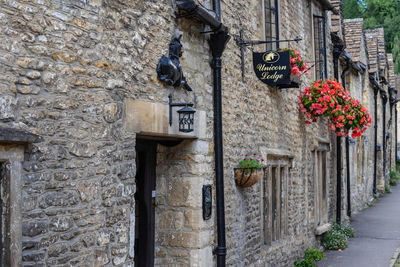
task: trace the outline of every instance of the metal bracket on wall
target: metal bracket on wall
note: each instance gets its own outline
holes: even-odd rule
[[[265,44],[270,43],[293,42],[293,41],[297,43],[302,40],[301,38],[297,37],[295,39],[287,40],[276,40],[272,41],[262,40],[245,40],[244,37],[244,30],[240,28],[239,35],[234,35],[234,39],[236,43],[239,47],[241,52],[241,65],[242,77],[242,81],[245,82],[244,76],[245,72],[244,58],[244,54],[246,47],[251,46]]]

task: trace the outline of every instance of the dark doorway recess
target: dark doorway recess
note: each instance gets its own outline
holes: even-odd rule
[[[9,163],[4,162],[0,162],[0,266],[11,266],[10,251],[10,225],[9,221],[10,217],[9,195],[10,169]]]
[[[138,139],[136,145],[136,160],[137,172],[136,176],[135,211],[136,220],[135,231],[135,267],[150,267],[154,266],[154,247],[155,225],[155,207],[154,203],[155,197],[156,175],[156,156],[157,142],[153,140],[148,140]]]

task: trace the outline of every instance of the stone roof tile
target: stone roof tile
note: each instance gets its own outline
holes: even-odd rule
[[[384,71],[387,67],[387,61],[385,48],[384,29],[382,28],[377,28],[378,38],[378,44],[379,62],[379,67],[381,71]]]
[[[370,30],[365,30],[365,37],[367,45],[369,64],[369,71],[370,73],[374,73],[378,71],[378,34],[376,29],[368,29]]]
[[[396,77],[394,71],[394,63],[392,54],[387,54],[388,64],[388,71],[389,69],[388,76],[389,76],[388,79],[389,85],[394,86],[396,86]]]
[[[344,22],[344,36],[346,47],[346,51],[350,54],[352,59],[354,62],[358,62],[360,59],[361,46],[362,42],[362,38],[364,38],[363,33],[363,19],[361,18],[358,18],[354,19],[345,19]]]

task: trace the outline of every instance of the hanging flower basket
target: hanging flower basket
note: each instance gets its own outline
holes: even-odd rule
[[[303,72],[307,75],[311,74],[310,73],[308,69],[307,63],[302,59],[301,55],[298,51],[297,49],[287,49],[289,48],[279,49],[278,47],[278,51],[281,52],[285,51],[289,51],[290,59],[291,72],[290,73],[290,83],[288,84],[280,84],[279,83],[278,88],[299,88],[301,84],[300,76]]]
[[[238,166],[240,168],[234,168],[235,181],[238,186],[247,187],[251,186],[258,182],[261,178],[263,174],[262,165],[264,161],[264,159],[259,155],[257,158],[257,154],[254,153],[251,157],[247,153],[244,157],[239,163]]]
[[[262,168],[236,168],[235,170],[234,168],[235,181],[238,186],[245,187],[249,187],[255,184],[262,178],[263,172]]]
[[[349,92],[344,90],[340,83],[335,80],[328,80],[323,81],[319,80],[314,82],[310,87],[306,87],[302,94],[299,97],[299,102],[300,110],[305,114],[306,118],[305,123],[308,124],[312,122],[316,122],[318,117],[329,117],[329,126],[335,131],[338,136],[347,136],[350,130],[353,138],[361,136],[371,124],[372,120],[366,108],[357,100],[349,96]]]

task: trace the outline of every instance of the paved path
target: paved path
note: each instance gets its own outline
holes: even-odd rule
[[[349,239],[349,247],[341,252],[337,251],[325,251],[325,260],[318,262],[317,266],[322,267],[388,267],[391,258],[396,249],[400,247],[400,184],[392,188],[392,194],[387,194],[375,201],[374,206],[366,209],[358,214],[353,216],[351,222],[351,226],[355,231],[356,237]]]

